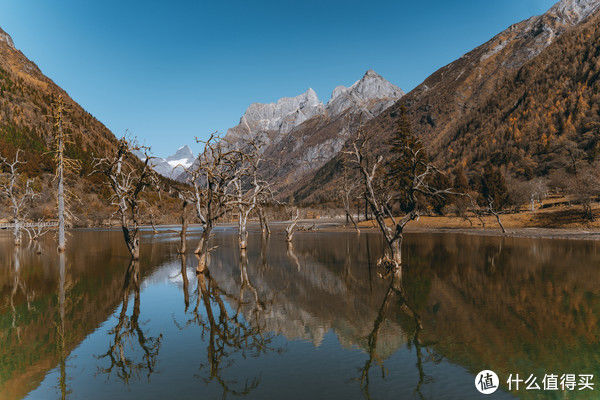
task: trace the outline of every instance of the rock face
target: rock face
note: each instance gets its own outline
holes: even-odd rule
[[[289,98],[283,98],[274,103],[267,104],[255,103],[251,104],[241,118],[239,125],[228,130],[227,135],[228,140],[233,142],[244,141],[251,139],[260,139],[267,144],[276,139],[276,135],[288,133],[295,127],[307,120],[315,116],[323,113],[324,108],[313,89],[308,89],[306,92],[298,96]]]
[[[0,42],[5,42],[9,47],[14,49],[14,44],[12,39],[9,34],[8,34],[0,28]]]
[[[390,106],[405,94],[402,90],[389,82],[372,70],[368,70],[362,78],[351,86],[347,88],[343,86],[339,86],[335,88],[328,103],[326,109],[331,118],[337,116],[349,109],[363,108],[373,113],[378,114],[386,108]],[[376,107],[372,107],[374,101],[380,104]]]
[[[600,9],[600,2],[597,0],[563,0],[554,5],[547,14],[549,15],[553,15],[561,19],[565,24],[574,25],[578,24]]]

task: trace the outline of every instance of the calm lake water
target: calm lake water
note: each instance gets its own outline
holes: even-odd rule
[[[379,234],[298,232],[292,248],[287,247],[281,233],[276,232],[266,241],[251,233],[247,257],[240,257],[234,230],[222,229],[216,232],[208,274],[195,275],[196,256],[179,257],[177,233],[144,234],[140,263],[130,263],[120,232],[78,231],[70,239],[70,251],[62,258],[55,254],[52,237],[41,243],[42,255],[29,246],[14,250],[7,232],[0,233],[0,399],[212,399],[244,397],[250,399],[359,399],[598,398],[599,390],[566,392],[508,391],[506,380],[510,373],[522,376],[567,373],[593,374],[596,386],[600,385],[600,244],[595,242],[485,237],[449,234],[411,234],[405,239],[402,279],[380,278],[375,262],[384,252]],[[474,387],[475,375],[486,368],[499,374],[502,388],[489,397],[479,394]],[[197,233],[191,232],[190,246],[194,246]]]

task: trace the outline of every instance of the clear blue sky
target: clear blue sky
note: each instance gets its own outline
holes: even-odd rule
[[[118,135],[128,128],[160,155],[168,155],[184,144],[192,144],[194,136],[204,136],[215,130],[224,131],[235,124],[251,102],[271,102],[285,96],[294,96],[312,87],[325,102],[336,85],[350,85],[371,68],[408,92],[434,71],[464,54],[514,23],[545,11],[553,5],[553,0],[488,0],[370,1],[339,0],[267,1],[250,0],[230,1],[100,1],[60,0],[44,1],[0,0],[0,26],[12,36],[17,47],[87,110]]]

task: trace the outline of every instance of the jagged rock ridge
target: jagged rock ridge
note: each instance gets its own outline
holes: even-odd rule
[[[370,69],[362,78],[349,87],[339,86],[334,90],[331,98],[326,106],[321,102],[313,89],[309,88],[306,92],[295,97],[286,97],[279,100],[275,103],[266,104],[256,103],[251,104],[241,118],[237,126],[229,129],[226,136],[229,141],[234,142],[260,139],[266,145],[277,142],[282,138],[282,134],[287,134],[306,121],[317,116],[337,117],[350,108],[367,110],[373,114],[377,114],[392,104],[404,94],[401,89],[390,83]],[[375,108],[373,102],[377,103]]]
[[[265,161],[262,166],[262,172],[266,179],[273,179],[274,185],[282,189],[297,177],[307,172],[316,170],[337,154],[348,137],[353,134],[360,124],[378,115],[404,95],[403,91],[372,70],[368,70],[361,79],[348,87],[338,86],[333,92],[331,98],[326,105],[320,102],[314,90],[310,89],[298,96],[279,99],[276,103],[265,104],[255,103],[249,106],[238,125],[228,130],[225,138],[232,146],[243,148],[245,144],[252,140],[262,145]],[[182,173],[177,180],[185,180],[186,176]]]

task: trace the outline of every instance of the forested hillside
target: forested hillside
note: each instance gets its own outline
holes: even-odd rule
[[[439,167],[449,172],[459,167],[469,176],[481,175],[486,166],[499,169],[514,186],[540,178],[552,189],[568,192],[576,182],[587,189],[600,189],[600,184],[589,179],[599,152],[600,140],[600,13],[593,7],[589,16],[579,14],[576,19],[568,7],[577,5],[574,1],[562,0],[547,13],[515,25],[486,43],[435,73],[382,114],[364,125],[363,130],[374,136],[380,153],[384,154],[390,149],[387,145],[397,127],[401,106],[406,108],[414,133],[422,140],[432,159]],[[330,189],[341,182],[343,153],[339,155],[313,175],[304,177],[295,187],[291,196],[307,203],[333,201],[338,194]]]
[[[19,170],[29,178],[36,178],[34,183],[38,196],[29,217],[52,219],[55,215],[56,202],[53,188],[56,184],[53,180],[55,169],[53,158],[55,130],[53,126],[53,104],[60,95],[65,103],[63,115],[63,126],[70,139],[66,146],[66,156],[79,161],[81,166],[80,170],[67,175],[68,187],[73,196],[73,213],[77,218],[74,224],[87,225],[97,225],[106,222],[114,211],[109,203],[109,192],[101,177],[92,173],[94,157],[101,157],[116,149],[117,141],[113,133],[72,99],[67,93],[41,72],[39,68],[17,49],[9,35],[0,28],[0,156],[12,161],[18,149],[22,150],[19,159],[25,162],[19,165]],[[0,210],[0,220],[4,214],[6,210]],[[165,208],[169,204],[165,198]]]

